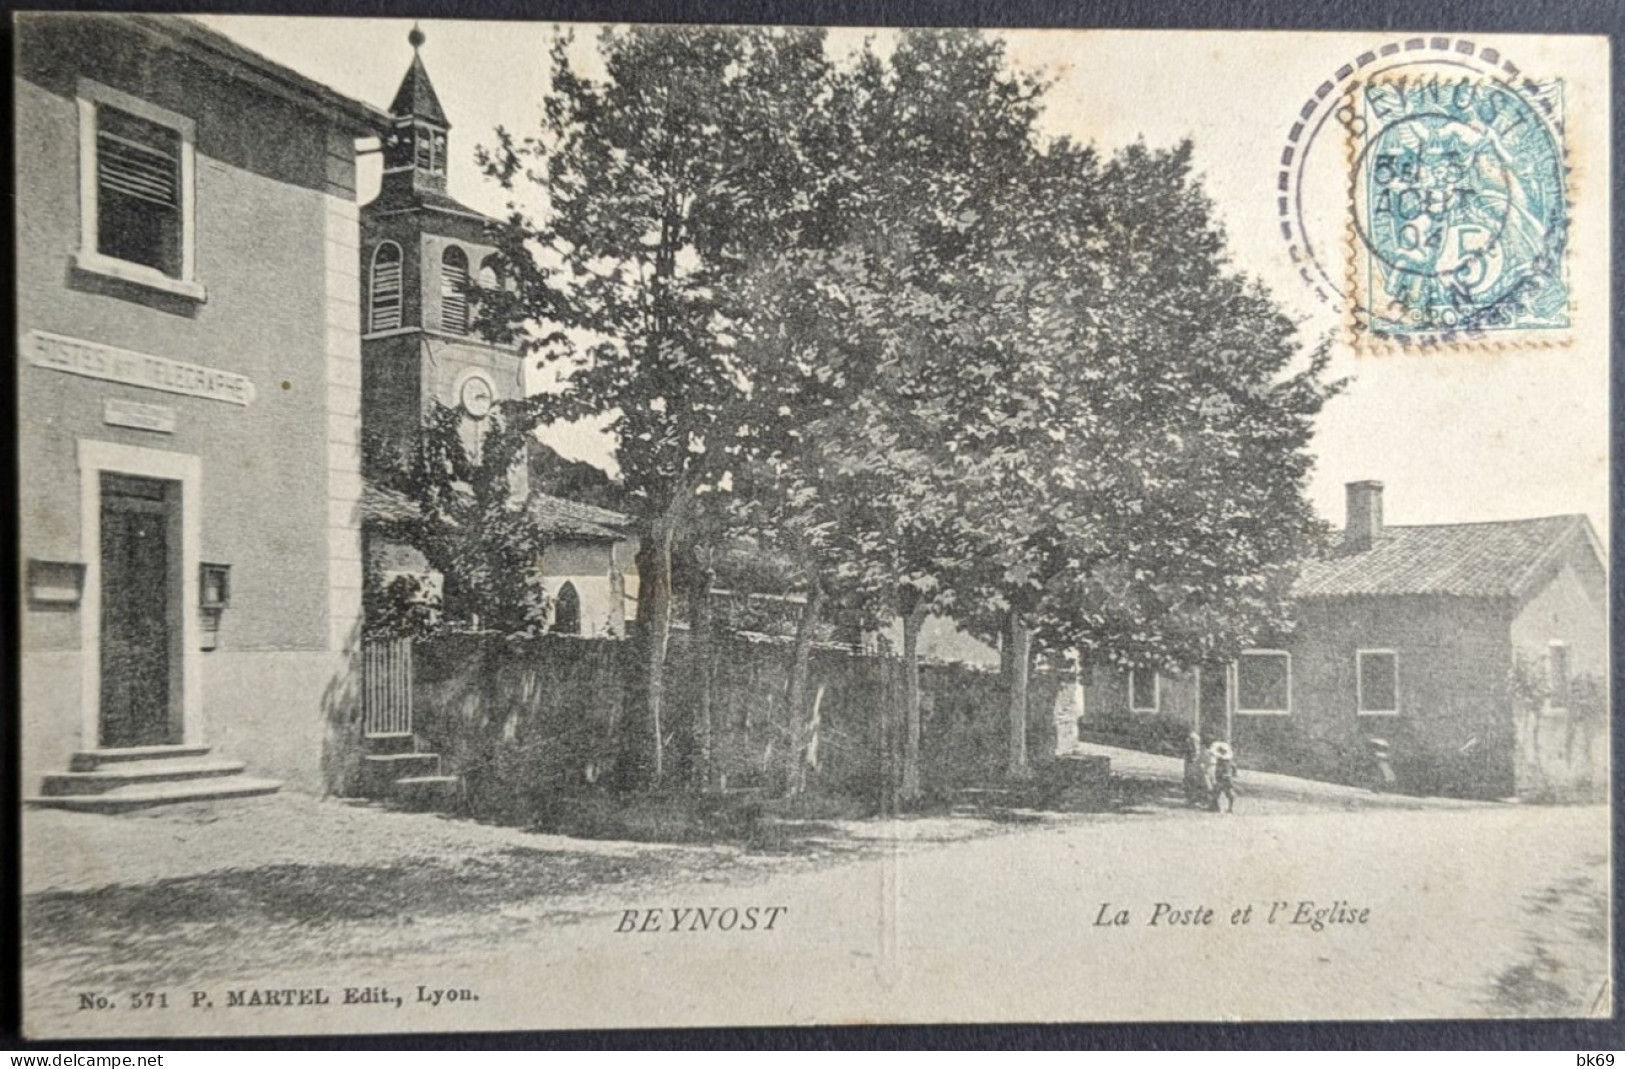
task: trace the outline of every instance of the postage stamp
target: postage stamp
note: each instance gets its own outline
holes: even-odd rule
[[[1571,292],[1566,273],[1570,205],[1563,142],[1563,87],[1561,81],[1525,82],[1517,89],[1498,79],[1401,74],[1370,79],[1351,93],[1355,114],[1348,125],[1350,213],[1347,268],[1350,293],[1346,316],[1355,343],[1368,346],[1548,344],[1560,342],[1570,323]]]
[[[60,12],[14,19],[18,702],[20,1032],[33,1041],[450,1033],[538,1030],[1107,1022],[1441,1021],[1542,1018],[1602,1050],[1615,1003],[1610,591],[1611,39],[1602,34],[993,29],[709,24],[563,24],[547,21]]]

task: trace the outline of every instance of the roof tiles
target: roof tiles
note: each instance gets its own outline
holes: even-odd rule
[[[389,108],[390,115],[401,117],[411,117],[432,123],[444,129],[449,128],[449,123],[418,53],[414,50],[413,60]]]
[[[1293,588],[1294,598],[1402,595],[1441,595],[1467,597],[1520,597],[1546,564],[1563,552],[1575,536],[1589,527],[1581,515],[1563,515],[1525,520],[1420,526],[1389,526],[1368,550],[1340,553],[1305,563]]]
[[[528,499],[526,506],[545,532],[551,535],[602,541],[619,541],[625,538],[633,520],[624,514],[541,493],[533,492]]]

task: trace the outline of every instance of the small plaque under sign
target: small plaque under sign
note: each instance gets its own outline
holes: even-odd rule
[[[173,433],[176,428],[176,411],[171,408],[143,403],[109,399],[104,402],[104,423],[112,425],[162,433]]]

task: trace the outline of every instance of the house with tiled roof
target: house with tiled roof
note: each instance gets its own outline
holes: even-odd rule
[[[1327,555],[1305,562],[1293,587],[1293,627],[1265,647],[1244,652],[1236,661],[1173,678],[1148,672],[1097,673],[1086,696],[1085,736],[1146,741],[1191,731],[1233,742],[1241,765],[1401,791],[1480,797],[1567,798],[1599,796],[1606,788],[1607,581],[1602,546],[1585,516],[1567,515],[1493,522],[1415,526],[1385,525],[1380,482],[1355,482],[1347,486],[1347,521],[1340,540]]]

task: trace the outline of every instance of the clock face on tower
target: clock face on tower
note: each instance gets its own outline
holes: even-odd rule
[[[466,413],[474,419],[483,419],[490,411],[494,401],[494,389],[492,383],[482,375],[475,374],[468,377],[461,386],[459,393],[459,403]]]

